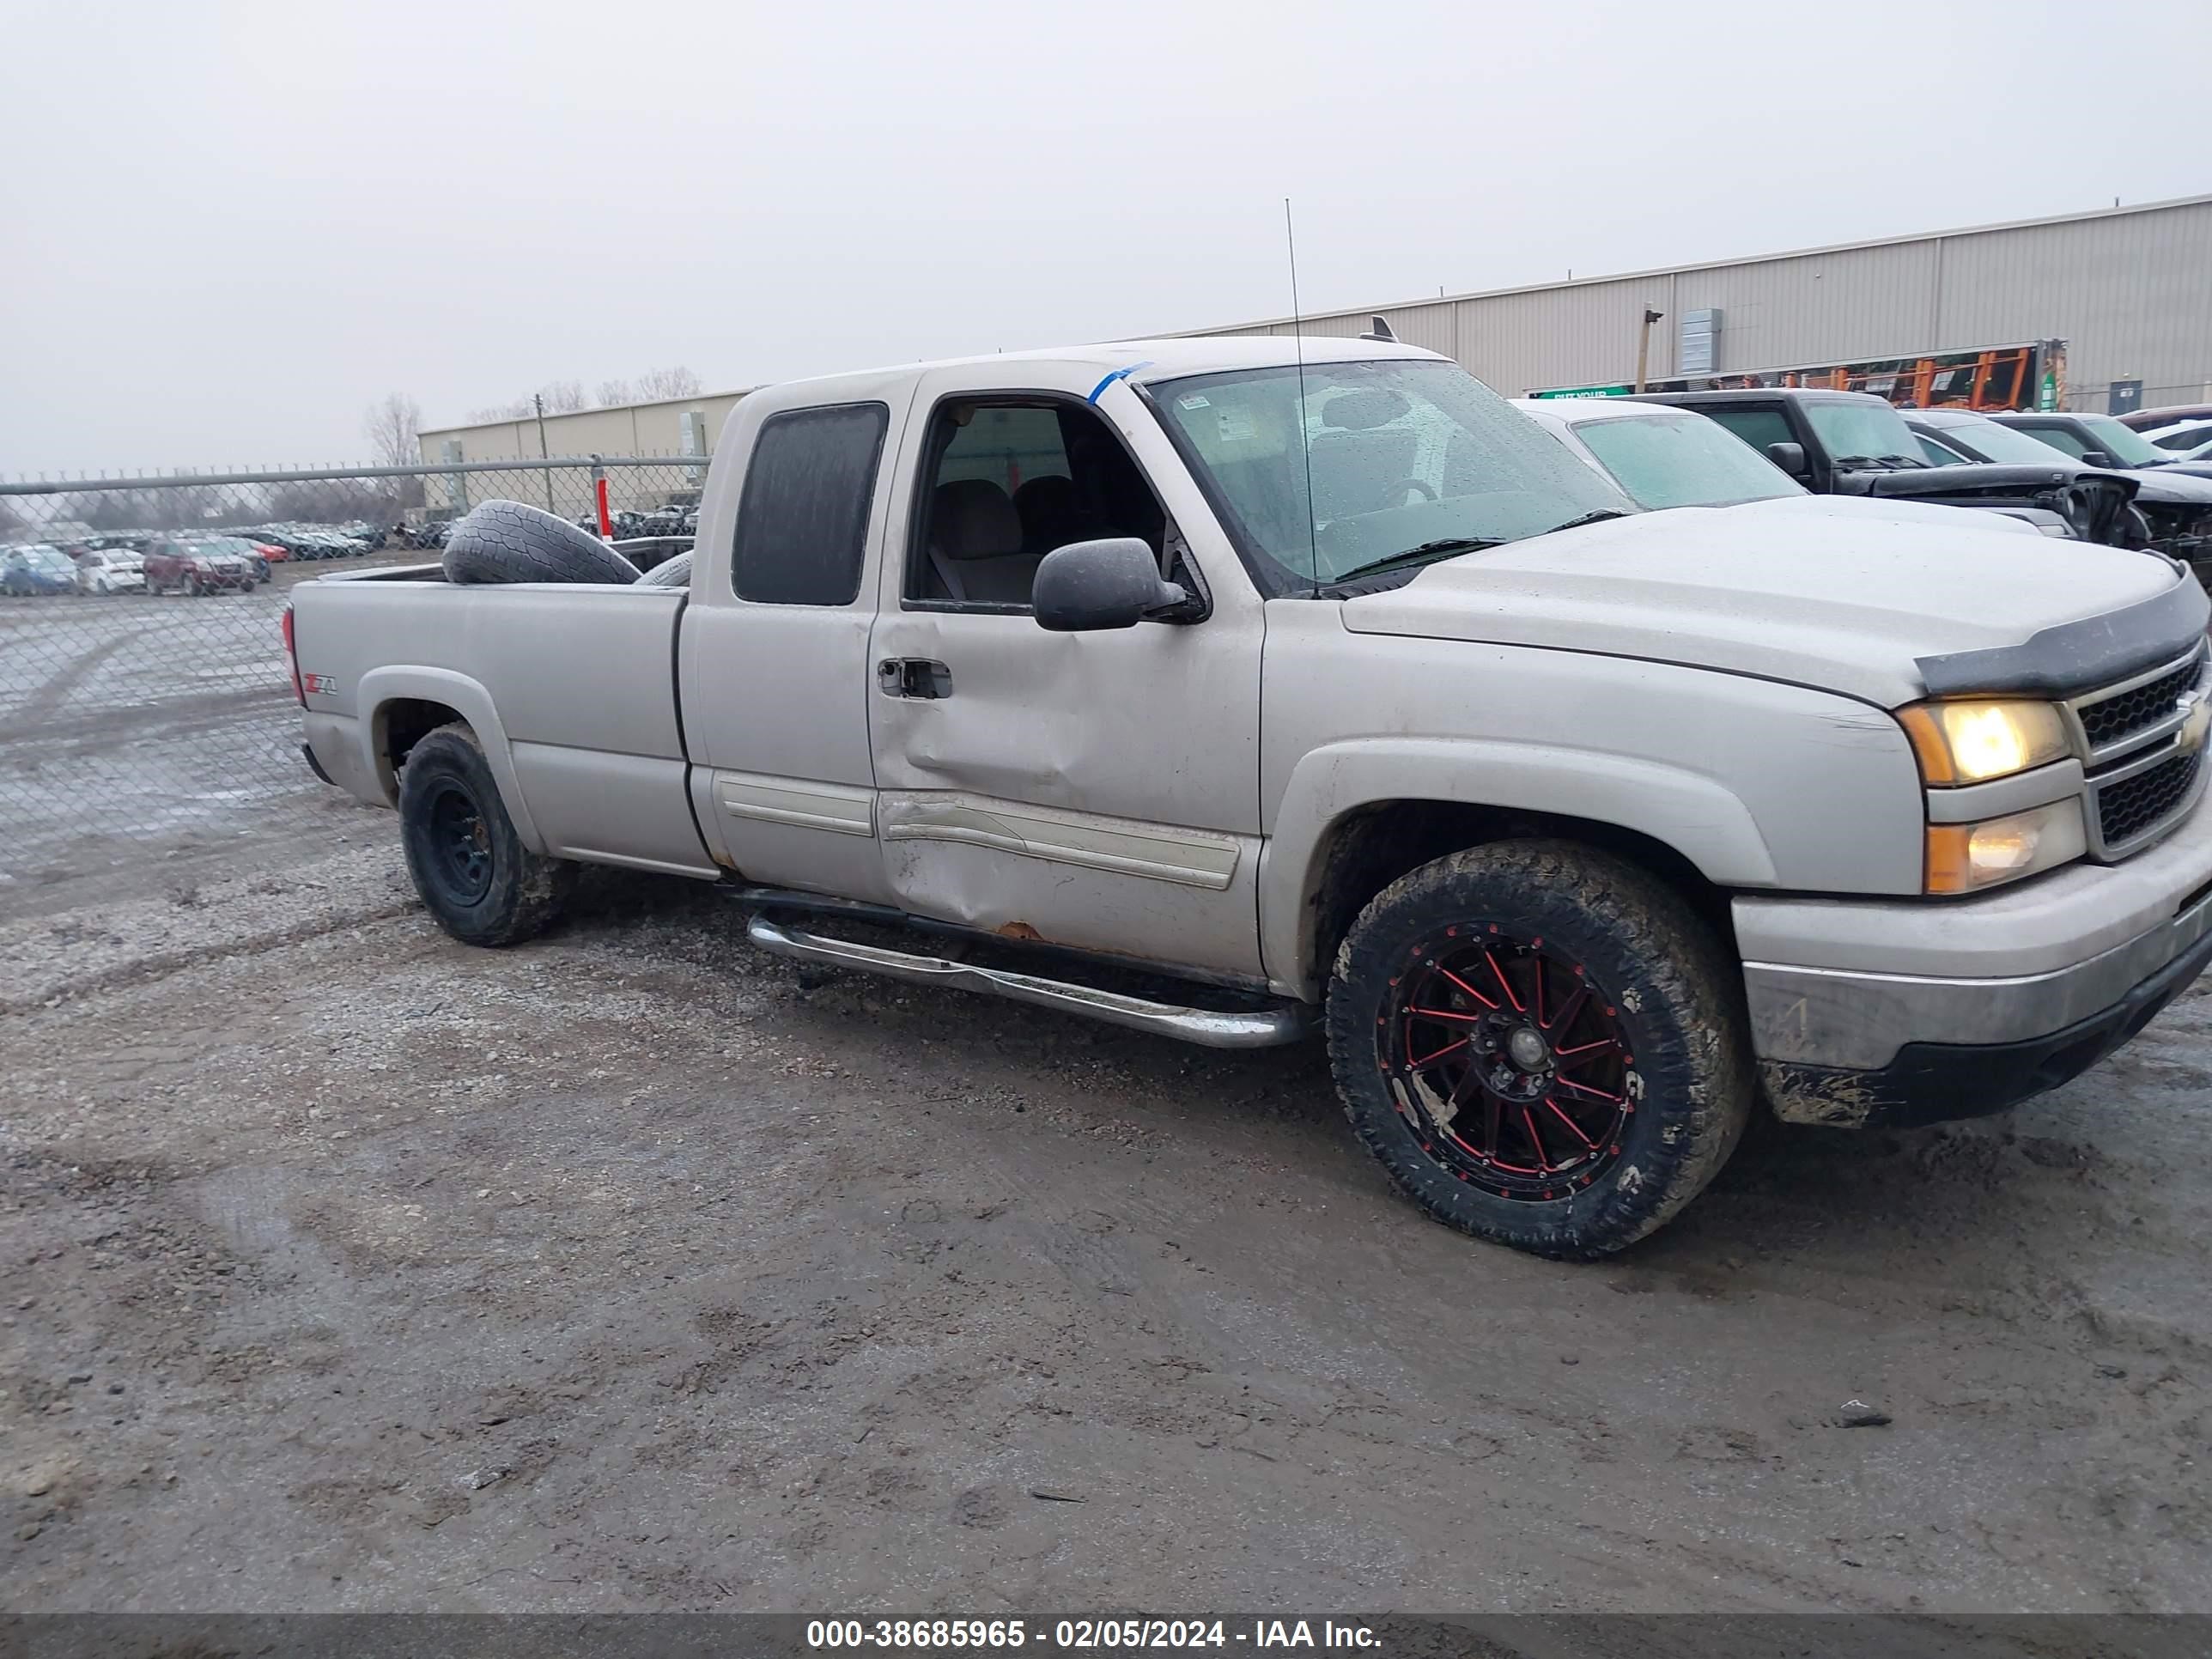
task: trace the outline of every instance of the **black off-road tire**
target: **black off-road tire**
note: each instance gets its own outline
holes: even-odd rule
[[[647,570],[639,579],[639,585],[683,588],[690,586],[693,555],[690,550],[679,553]]]
[[[635,567],[606,544],[555,514],[517,501],[496,500],[479,504],[455,526],[446,544],[441,563],[447,580],[456,584],[537,582],[629,584],[638,579]]]
[[[441,726],[417,742],[407,755],[400,780],[399,805],[405,858],[417,892],[443,930],[463,943],[491,947],[511,945],[537,936],[554,921],[574,884],[578,866],[529,851],[520,840],[476,733],[464,723]],[[473,852],[459,851],[465,842]]]
[[[1382,890],[1364,908],[1339,948],[1328,994],[1327,1019],[1333,1068],[1350,1121],[1399,1188],[1437,1219],[1475,1236],[1549,1258],[1589,1261],[1620,1249],[1664,1224],[1712,1179],[1735,1148],[1753,1107],[1753,1071],[1739,975],[1716,932],[1664,884],[1626,861],[1568,842],[1496,842],[1421,866]],[[1420,969],[1425,945],[1456,927],[1461,936],[1531,939],[1574,961],[1626,1047],[1621,1091],[1629,1103],[1602,1163],[1565,1180],[1554,1197],[1486,1191],[1483,1170],[1446,1145],[1419,1107],[1403,1109],[1393,1079],[1390,1031],[1399,977]]]

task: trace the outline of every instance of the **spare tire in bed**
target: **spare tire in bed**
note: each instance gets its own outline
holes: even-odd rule
[[[693,555],[690,550],[685,550],[648,569],[639,579],[639,585],[678,587],[689,587],[690,581]]]
[[[539,582],[630,584],[638,577],[635,567],[604,542],[557,516],[521,502],[495,499],[478,505],[455,525],[447,541],[442,563],[446,580],[458,584]]]

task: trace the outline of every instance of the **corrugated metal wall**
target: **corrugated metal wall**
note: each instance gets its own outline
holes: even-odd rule
[[[2145,405],[2212,398],[2212,196],[2051,220],[1632,276],[1316,314],[1304,325],[1310,334],[1356,336],[1379,313],[1401,340],[1452,356],[1500,391],[1514,395],[1542,387],[1632,381],[1641,316],[1647,306],[1667,314],[1651,331],[1650,376],[1675,374],[1677,329],[1685,312],[1713,307],[1723,313],[1717,369],[1722,373],[2059,338],[2069,340],[2069,404],[2101,410],[2110,380],[2142,378]],[[1290,325],[1281,320],[1194,331],[1199,334],[1288,333]]]
[[[736,392],[545,416],[545,445],[553,456],[678,454],[682,450],[682,418],[688,410],[704,413],[709,453],[719,439],[723,424],[744,392]],[[462,459],[471,461],[539,458],[539,432],[534,416],[422,432],[422,454],[434,459],[441,457],[445,442],[458,440],[462,447]]]

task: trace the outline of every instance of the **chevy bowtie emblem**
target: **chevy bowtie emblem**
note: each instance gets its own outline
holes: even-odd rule
[[[2177,699],[2177,708],[2185,716],[2176,738],[2178,746],[2185,750],[2203,748],[2205,744],[2209,728],[2212,728],[2212,702],[2206,702],[2202,693],[2192,690]]]

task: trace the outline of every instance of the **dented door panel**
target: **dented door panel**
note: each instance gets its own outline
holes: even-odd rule
[[[1146,475],[1208,587],[1213,612],[1203,622],[1081,634],[1048,634],[1027,614],[915,605],[906,597],[907,545],[896,535],[885,546],[871,656],[876,664],[908,659],[942,665],[943,696],[898,696],[896,677],[876,684],[869,702],[881,848],[896,902],[916,914],[1081,947],[1135,954],[1232,974],[1257,972],[1258,726],[1262,613],[1260,599],[1173,451],[1133,392],[1117,381],[1098,391],[1096,408]],[[926,375],[913,408],[893,489],[908,509],[919,497],[932,414],[944,398],[969,393],[1041,392],[1089,398],[1096,371],[1030,363],[1028,381],[1012,386],[986,365]]]

